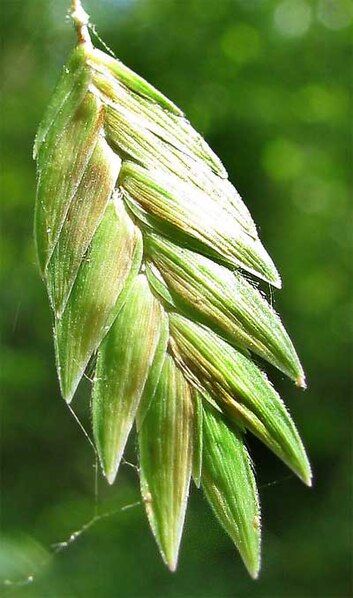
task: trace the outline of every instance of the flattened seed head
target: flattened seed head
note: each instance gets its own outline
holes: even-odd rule
[[[281,281],[275,265],[260,241],[251,214],[230,181],[220,160],[175,104],[118,60],[93,47],[88,31],[89,17],[78,0],[72,2],[71,16],[77,31],[78,44],[66,65],[36,136],[34,153],[37,163],[38,180],[35,219],[35,233],[39,264],[54,314],[54,340],[59,381],[63,398],[70,404],[89,362],[93,368],[92,413],[94,440],[104,475],[110,484],[114,483],[130,432],[136,422],[141,492],[148,519],[162,557],[171,571],[176,569],[191,479],[202,489],[215,515],[236,546],[252,578],[259,573],[261,537],[260,508],[253,468],[243,437],[247,429],[257,436],[307,484],[311,484],[311,470],[302,442],[287,409],[261,369],[255,363],[254,356],[268,362],[289,376],[301,388],[305,388],[305,375],[293,345],[278,315],[250,279],[250,275],[280,289]]]

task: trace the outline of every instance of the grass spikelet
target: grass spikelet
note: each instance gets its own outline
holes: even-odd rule
[[[259,574],[261,537],[259,501],[253,467],[243,439],[247,430],[257,436],[309,486],[311,479],[310,465],[296,428],[281,398],[255,361],[258,357],[278,368],[298,385],[305,388],[305,376],[296,351],[278,315],[249,278],[260,279],[280,289],[280,275],[260,239],[250,213],[231,182],[222,163],[173,102],[122,63],[92,46],[88,30],[88,17],[78,0],[74,0],[71,15],[77,31],[77,42],[55,90],[37,134],[34,149],[37,166],[37,193],[35,213],[35,235],[40,271],[46,286],[53,313],[56,360],[62,397],[71,403],[89,361],[95,356],[92,398],[92,414],[94,437],[103,472],[109,483],[114,483],[129,434],[136,423],[141,491],[151,529],[163,559],[171,571],[176,570],[191,478],[203,490],[213,512],[234,543],[252,578]]]

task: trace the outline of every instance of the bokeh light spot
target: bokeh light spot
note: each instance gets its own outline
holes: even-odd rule
[[[353,4],[352,0],[320,0],[317,11],[318,18],[328,29],[337,30],[347,27],[353,20]]]
[[[322,176],[315,175],[309,172],[302,175],[295,183],[293,187],[292,198],[297,207],[302,211],[308,214],[330,213],[334,208],[336,215],[341,215],[344,207],[344,197],[345,191],[339,183],[329,179],[327,180]]]
[[[264,168],[270,177],[275,180],[282,181],[290,180],[298,176],[303,170],[305,166],[305,158],[303,149],[298,145],[289,140],[281,138],[278,138],[268,143],[265,147],[262,160]]]
[[[221,40],[221,47],[225,56],[233,62],[237,64],[244,64],[256,60],[260,52],[261,46],[261,40],[258,32],[255,28],[245,24],[240,24],[231,27],[226,30]]]
[[[345,91],[340,88],[329,88],[316,84],[309,84],[298,90],[293,99],[293,107],[299,118],[307,122],[336,122],[341,120],[345,117],[349,107],[349,99]]]
[[[276,7],[274,14],[274,23],[275,27],[283,36],[290,37],[299,37],[305,34],[309,29],[312,17],[312,13],[310,5],[304,0],[285,0]]]

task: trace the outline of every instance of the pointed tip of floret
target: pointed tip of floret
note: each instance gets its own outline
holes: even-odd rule
[[[249,554],[241,554],[242,559],[247,571],[252,579],[256,580],[259,576],[261,565],[260,546],[257,546],[256,551]]]
[[[294,471],[299,478],[306,486],[311,487],[312,485],[312,472],[310,464],[304,449],[303,450],[302,458],[295,468],[293,468]]]
[[[305,480],[303,480],[306,486],[310,488],[311,488],[313,484],[313,480],[311,474],[310,477]]]
[[[259,566],[255,569],[253,569],[247,568],[249,574],[253,580],[257,580],[259,576],[260,570],[260,566]]]
[[[66,402],[69,406],[72,401],[74,396],[74,392],[75,392],[72,388],[68,388],[67,384],[65,384],[65,380],[63,378],[61,374],[61,370],[59,368],[58,375],[61,394],[65,402]]]
[[[113,482],[114,484],[116,478],[117,472],[113,470],[113,471],[108,472],[104,472],[104,474],[106,478],[109,485],[113,485]]]
[[[64,399],[68,406],[69,405],[70,405],[73,399],[73,393],[68,394],[64,394],[62,391],[62,395]]]
[[[118,471],[121,460],[121,455],[119,454],[113,462],[111,454],[106,454],[104,457],[104,450],[98,443],[97,447],[100,460],[102,465],[103,473],[109,485],[113,485],[115,481]]]
[[[61,394],[66,403],[70,405],[73,399],[77,389],[80,380],[75,381],[65,379],[64,374],[68,372],[63,372],[63,368],[59,366],[58,369],[58,374]]]
[[[282,280],[280,275],[272,260],[271,260],[268,255],[268,262],[266,265],[266,269],[263,270],[263,278],[272,286],[279,290],[282,288]]]
[[[301,481],[309,488],[311,488],[313,484],[312,474],[311,471],[310,471],[305,474],[300,476]]]
[[[265,269],[261,271],[260,269],[251,271],[249,268],[249,272],[250,271],[257,277],[266,282],[270,285],[276,289],[281,290],[282,288],[282,281],[279,274],[275,268],[274,268],[270,272],[267,268],[265,271]]]
[[[295,383],[297,387],[303,390],[305,390],[307,389],[307,385],[304,373],[302,373],[296,378]]]
[[[247,269],[258,277],[267,282],[272,286],[278,289],[282,289],[282,281],[279,273],[272,259],[265,249],[260,240],[258,238],[255,242],[250,244],[248,250],[248,256],[251,256],[246,265]]]
[[[303,474],[301,477],[301,479],[306,486],[310,488],[312,487],[313,480],[313,476],[311,466],[309,460],[306,458],[305,468],[303,468]]]
[[[270,282],[274,287],[280,290],[282,287],[282,282],[281,278],[279,274],[276,269],[275,275]]]
[[[177,568],[177,564],[178,564],[177,558],[171,560],[166,563],[168,568],[171,573],[175,573]]]
[[[169,543],[166,539],[167,545],[162,545],[164,544],[161,538],[157,542],[159,546],[160,553],[165,564],[168,569],[171,573],[175,573],[177,569],[178,565],[179,549],[179,541],[176,545],[174,542]]]
[[[56,360],[56,366],[59,384],[61,395],[65,402],[69,405],[72,401],[80,381],[82,374],[78,376],[76,371],[74,376],[72,370],[69,365],[67,360],[64,358],[63,354],[60,350],[60,345],[58,341],[57,330],[54,327],[54,340]]]

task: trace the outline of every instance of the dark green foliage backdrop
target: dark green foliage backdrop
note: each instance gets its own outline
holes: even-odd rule
[[[3,51],[2,172],[1,196],[2,220],[1,255],[2,403],[1,446],[2,499],[0,561],[0,578],[16,580],[37,572],[35,583],[23,588],[10,588],[9,595],[36,597],[118,597],[344,596],[350,595],[350,437],[351,429],[349,339],[353,333],[352,299],[348,290],[351,230],[348,216],[351,162],[348,82],[352,66],[350,41],[353,16],[351,0],[87,0],[85,5],[102,36],[121,58],[177,102],[220,155],[259,225],[263,239],[283,275],[284,290],[273,295],[273,303],[282,314],[307,371],[309,388],[304,395],[273,371],[269,372],[297,421],[312,459],[315,479],[313,491],[306,489],[267,451],[249,437],[263,503],[264,541],[263,571],[258,583],[249,580],[232,546],[212,518],[200,493],[193,490],[178,572],[172,576],[162,566],[140,505],[121,512],[120,508],[138,500],[137,476],[132,468],[124,465],[113,489],[98,479],[98,512],[117,509],[117,513],[96,523],[68,548],[50,560],[50,544],[64,540],[92,518],[95,506],[94,453],[59,396],[54,366],[49,307],[36,267],[32,235],[32,220],[35,180],[31,151],[34,134],[62,64],[75,38],[71,26],[65,22],[66,0],[5,0],[2,4]],[[88,386],[80,391],[75,407],[89,428]],[[134,460],[134,443],[132,439],[129,457]]]

